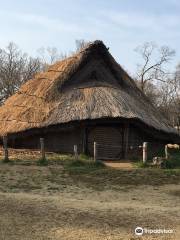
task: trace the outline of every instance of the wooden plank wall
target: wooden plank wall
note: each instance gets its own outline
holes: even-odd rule
[[[122,129],[121,127],[101,126],[95,126],[97,127],[92,127],[88,130],[88,134],[87,139],[88,137],[87,145],[88,143],[88,152],[92,157],[93,155],[93,143],[96,142],[97,144],[97,158],[102,159],[113,159],[113,160],[122,158],[123,148],[122,150],[123,144],[122,145],[123,140],[123,136]]]

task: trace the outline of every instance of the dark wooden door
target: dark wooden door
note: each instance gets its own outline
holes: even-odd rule
[[[96,142],[97,144],[97,158],[99,159],[114,160],[121,159],[122,157],[122,150],[123,152],[122,145],[122,141],[123,137],[122,130],[120,127],[98,126],[88,130],[88,135],[87,139],[88,145],[88,152],[92,157],[93,155],[93,143]]]

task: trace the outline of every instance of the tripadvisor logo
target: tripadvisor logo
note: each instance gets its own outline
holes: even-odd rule
[[[173,229],[149,229],[140,227],[136,227],[135,230],[135,234],[139,236],[143,235],[144,234],[172,234],[174,232]]]
[[[138,236],[143,235],[143,228],[141,227],[136,227],[135,230],[135,234],[138,235]]]

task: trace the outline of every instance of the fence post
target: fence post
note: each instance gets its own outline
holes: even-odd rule
[[[45,160],[45,153],[44,142],[44,138],[40,138],[40,142],[41,154],[43,160]]]
[[[147,161],[147,154],[148,144],[149,143],[145,142],[143,144],[143,163],[146,163]]]
[[[77,149],[77,145],[74,145],[74,154],[75,160],[78,160],[78,154]]]
[[[168,145],[165,145],[165,159],[167,160],[169,157],[168,149]]]
[[[98,143],[94,142],[94,160],[96,163],[97,159],[97,144]]]
[[[9,161],[8,147],[7,144],[7,136],[3,136],[3,142],[4,156],[4,161]]]

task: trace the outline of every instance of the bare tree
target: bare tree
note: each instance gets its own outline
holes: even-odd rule
[[[174,116],[173,122],[174,126],[176,126],[180,133],[180,64],[178,64],[176,68],[176,70],[173,78],[170,82],[169,84],[171,88],[171,96],[170,94],[172,105],[173,105],[172,107],[173,111],[172,115]],[[171,113],[171,109],[170,107],[170,111]]]
[[[90,42],[86,41],[83,39],[78,39],[75,41],[76,47],[76,52],[77,52],[86,47]]]
[[[161,97],[161,93],[159,89],[154,83],[149,81],[149,82],[146,83],[144,87],[144,91],[145,95],[146,95],[153,105],[158,106],[159,102],[159,100]],[[140,81],[137,81],[136,79],[136,83],[139,88],[141,88]]]
[[[180,129],[180,65],[178,65],[175,72],[171,77],[167,78],[165,82],[160,84],[158,87],[160,94],[157,102],[156,103],[160,110],[169,120],[172,126],[175,126]]]
[[[42,63],[44,71],[45,70],[46,70],[48,66],[56,62],[57,61],[62,60],[68,57],[67,56],[67,55],[60,52],[58,52],[58,49],[54,47],[50,47],[44,48],[46,47],[42,47],[38,49],[37,52]]]
[[[174,80],[175,90],[176,95],[180,98],[180,64],[178,64],[176,68]]]
[[[54,63],[59,60],[61,60],[67,57],[67,55],[62,53],[58,52],[57,48],[53,47],[41,48],[38,51],[38,57],[31,57],[21,51],[18,46],[14,42],[10,42],[8,46],[4,49],[0,49],[0,104],[2,104],[7,98],[15,93],[23,83],[30,79],[32,79],[36,73],[46,70],[49,65]]]
[[[6,99],[13,94],[19,89],[20,85],[29,79],[31,79],[34,75],[35,74],[41,70],[41,63],[39,59],[30,57],[25,53],[22,53],[20,49],[15,44],[11,42],[5,49],[0,49],[0,105]]]
[[[138,65],[137,78],[136,76],[137,84],[139,87],[146,95],[150,100],[169,121],[172,126],[176,126],[180,129],[180,63],[176,68],[174,72],[170,73],[167,71],[168,65],[172,58],[175,54],[175,51],[166,46],[159,47],[155,44],[151,42],[148,42],[136,48],[136,50],[140,55],[142,63]]]
[[[138,65],[137,78],[139,82],[140,87],[142,91],[145,91],[145,89],[147,82],[158,81],[164,82],[165,80],[165,76],[168,74],[165,68],[167,64],[175,54],[175,51],[171,49],[167,46],[163,46],[159,48],[155,43],[151,42],[147,42],[143,44],[143,45],[136,48],[135,51],[140,54],[140,55],[142,59],[142,63]]]

